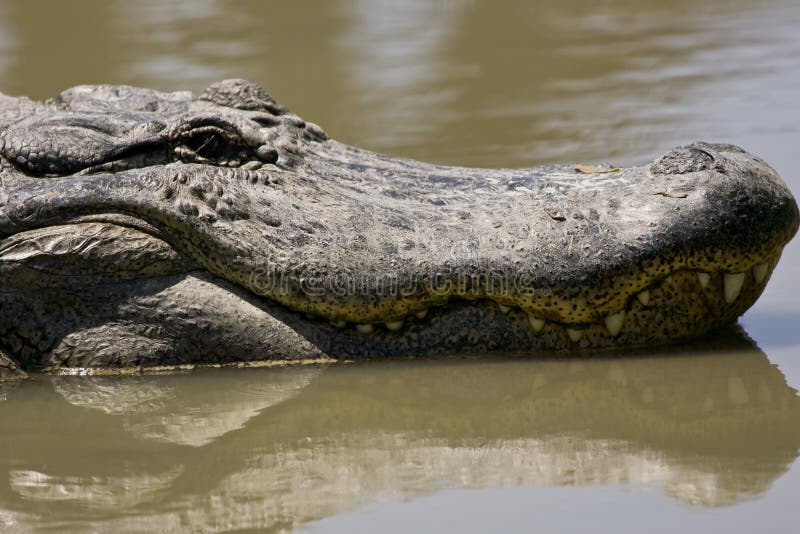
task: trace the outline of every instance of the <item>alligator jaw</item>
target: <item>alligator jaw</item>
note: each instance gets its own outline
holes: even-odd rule
[[[664,343],[699,335],[734,320],[758,298],[785,245],[797,230],[798,210],[786,186],[764,162],[733,146],[698,143],[671,151],[651,165],[598,173],[556,166],[514,170],[445,167],[375,154],[329,141],[318,128],[285,111],[247,82],[233,81],[214,86],[201,99],[123,88],[114,106],[131,107],[110,133],[93,131],[93,142],[107,151],[108,162],[96,155],[81,169],[81,148],[70,145],[74,130],[63,140],[73,152],[68,166],[60,171],[57,158],[38,152],[3,164],[0,215],[0,276],[3,280],[7,331],[0,345],[30,366],[44,360],[97,365],[187,359],[301,358],[305,355],[348,357],[496,350],[568,350]],[[10,143],[7,131],[24,132],[36,125],[57,148],[62,130],[53,130],[46,106],[6,130],[5,145],[20,151],[26,143]],[[62,94],[61,107],[85,110],[109,90],[87,88]],[[146,136],[149,156],[120,160],[120,142]],[[64,310],[51,308],[53,286],[81,313],[96,317],[64,320]],[[36,325],[19,327],[17,315],[28,309],[48,308]],[[125,356],[114,342],[124,331],[133,336]],[[48,331],[47,342],[27,342],[31,330]],[[22,346],[45,355],[18,356]],[[158,121],[143,108],[165,110]],[[32,285],[42,289],[36,298],[25,297]],[[144,297],[151,312],[139,307]],[[49,178],[40,177],[46,162]],[[197,334],[204,328],[216,336]]]
[[[15,271],[5,271],[4,313],[26,319],[19,329],[6,338],[17,359],[27,368],[164,366],[197,363],[260,360],[302,360],[327,357],[352,358],[460,353],[608,349],[671,342],[702,333],[736,319],[757,297],[767,280],[757,281],[758,269],[746,274],[739,294],[730,305],[725,300],[725,275],[711,272],[705,288],[695,271],[679,270],[651,285],[646,305],[637,296],[627,304],[621,325],[612,318],[578,325],[541,320],[514,306],[506,309],[489,299],[470,300],[453,299],[406,318],[399,325],[371,324],[369,330],[358,324],[335,325],[323,317],[299,313],[187,264],[166,244],[136,230],[99,223],[82,223],[63,227],[50,227],[20,235],[17,243],[47,245],[44,234],[61,235],[69,231],[93,258],[68,259],[70,250],[50,248],[52,254],[26,257],[26,247],[6,247],[3,260],[8,267],[13,248]],[[132,248],[126,264],[103,263],[103,248],[118,242],[120,233]],[[29,309],[43,310],[40,324],[31,324]],[[54,303],[69,301],[69,315]],[[45,271],[48,266],[60,265],[63,272]],[[64,254],[54,263],[54,253]]]

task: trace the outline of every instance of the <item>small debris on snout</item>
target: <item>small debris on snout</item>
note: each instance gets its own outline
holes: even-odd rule
[[[659,195],[670,198],[686,198],[689,194],[681,192],[663,191],[655,191],[650,193],[653,195]]]
[[[544,209],[547,214],[554,220],[562,222],[566,220],[566,218],[558,209],[545,207]]]
[[[599,167],[597,167],[581,164],[575,164],[573,168],[576,172],[587,174],[602,173],[606,173],[619,172],[620,169],[607,164],[603,164]]]

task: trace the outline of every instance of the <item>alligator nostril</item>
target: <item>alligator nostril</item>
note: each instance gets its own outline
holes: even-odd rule
[[[266,163],[275,163],[278,159],[278,153],[276,149],[266,145],[262,145],[257,148],[255,152],[257,157],[262,161]]]
[[[653,174],[683,174],[711,169],[714,165],[715,159],[711,152],[693,147],[689,146],[674,149],[661,157],[652,164],[650,169]]]

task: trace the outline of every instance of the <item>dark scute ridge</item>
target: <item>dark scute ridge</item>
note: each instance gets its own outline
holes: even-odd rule
[[[199,99],[223,106],[252,111],[263,111],[275,114],[280,114],[284,111],[261,86],[243,79],[227,79],[213,84],[206,89]]]

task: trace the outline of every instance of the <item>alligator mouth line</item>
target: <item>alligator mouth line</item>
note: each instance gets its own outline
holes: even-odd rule
[[[545,314],[530,313],[518,306],[503,304],[491,299],[483,298],[472,301],[479,305],[496,308],[501,314],[517,319],[524,319],[533,333],[540,334],[546,329],[554,329],[562,333],[573,343],[578,343],[586,334],[592,337],[603,336],[610,340],[621,335],[627,319],[641,310],[660,306],[667,307],[673,305],[676,299],[681,299],[682,294],[675,282],[680,277],[682,286],[693,285],[697,296],[711,302],[723,302],[729,306],[733,306],[744,289],[749,293],[762,291],[766,284],[769,274],[780,259],[776,256],[766,261],[755,264],[743,272],[708,271],[680,268],[656,280],[627,300],[625,306],[617,312],[608,314],[599,322],[569,323],[552,319]],[[321,317],[306,314],[310,319],[328,323],[336,329],[352,331],[365,336],[381,331],[403,334],[423,326],[432,310],[446,310],[453,300],[446,303],[431,306],[393,320],[371,323],[350,322],[343,320],[328,320]],[[455,297],[455,302],[466,300]]]

